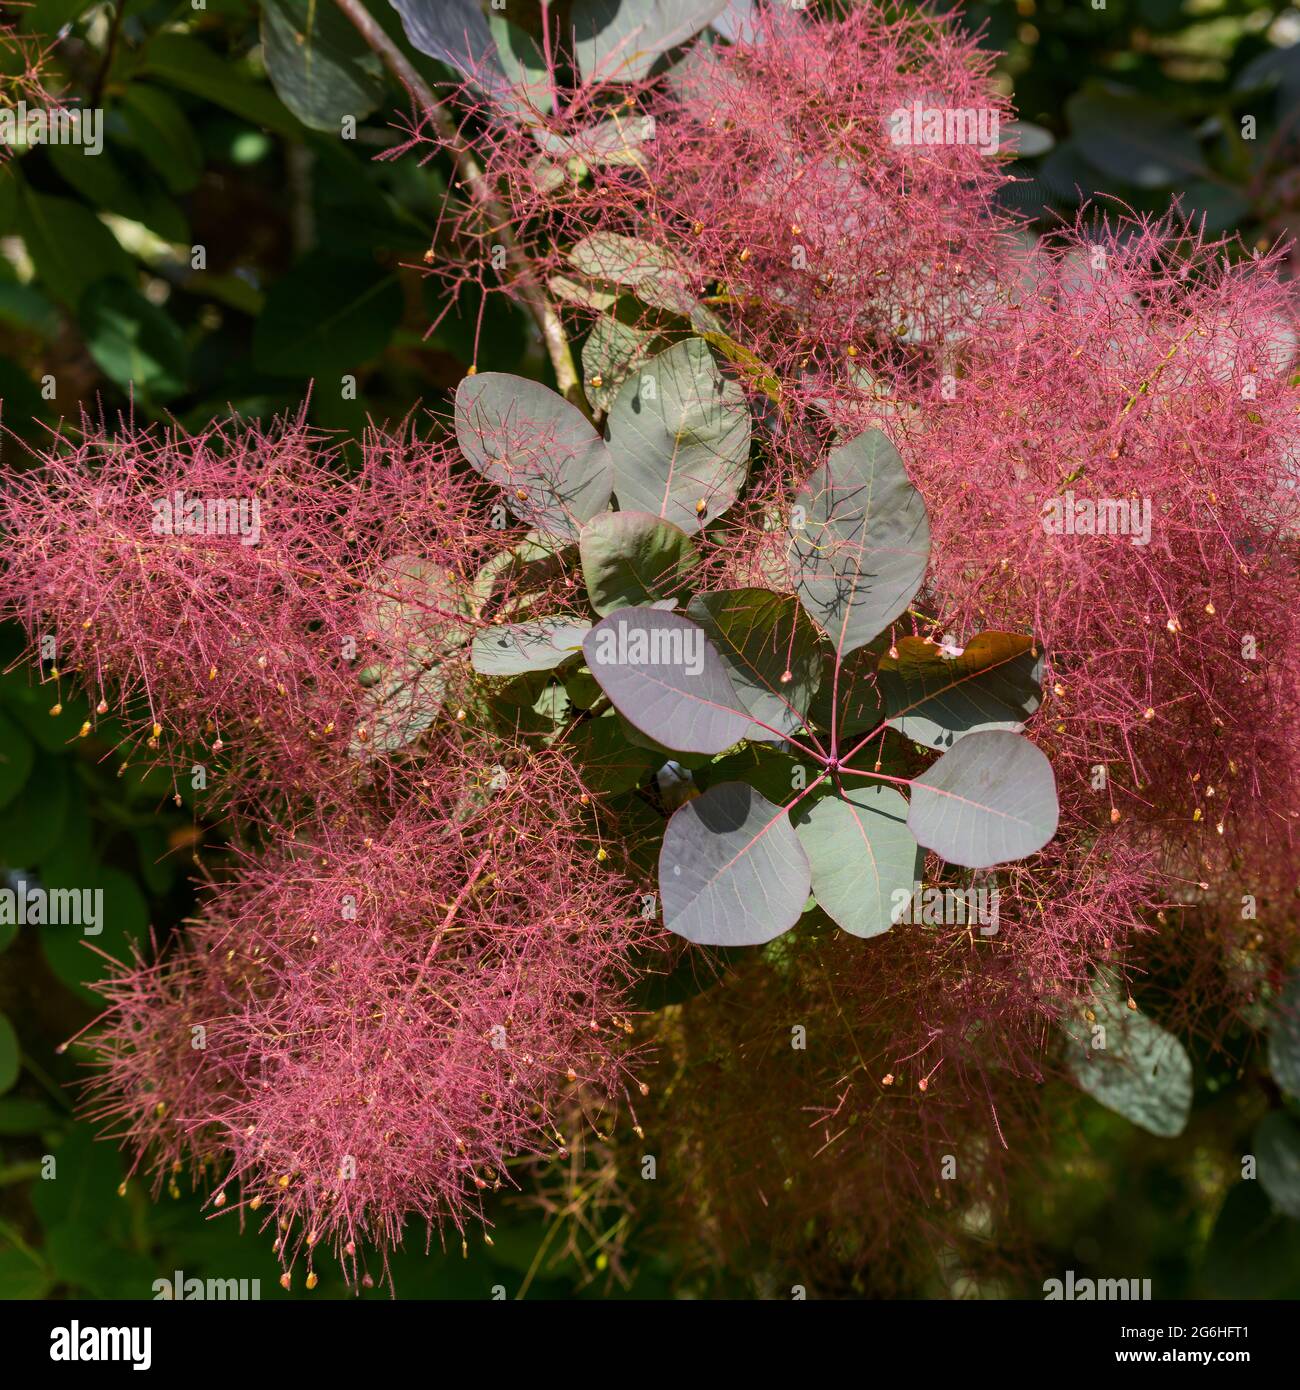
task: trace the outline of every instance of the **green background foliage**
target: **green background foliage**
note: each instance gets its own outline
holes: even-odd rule
[[[451,171],[440,161],[378,158],[403,143],[408,101],[332,7],[302,0],[96,3],[37,0],[0,10],[23,33],[54,36],[50,88],[106,110],[104,155],[88,160],[76,148],[19,148],[0,168],[0,382],[6,458],[20,457],[18,439],[85,410],[200,426],[230,407],[251,418],[297,408],[309,386],[312,422],[354,438],[369,419],[394,422],[421,408],[445,408],[468,366],[549,379],[544,353],[520,312],[468,298],[430,334],[437,309],[420,270],[426,252],[439,253],[439,211]],[[998,0],[968,6],[1025,118],[1048,132],[1051,147],[1018,163],[1028,182],[1009,196],[1026,212],[1071,215],[1079,193],[1104,187],[1139,209],[1161,212],[1177,195],[1215,231],[1239,228],[1248,244],[1287,235],[1300,221],[1295,132],[1300,122],[1300,47],[1277,50],[1280,6],[1247,0]],[[93,1017],[101,961],[70,932],[0,925],[0,1298],[151,1298],[153,1281],[172,1274],[260,1279],[262,1297],[286,1297],[268,1239],[206,1215],[184,1176],[155,1203],[139,1179],[125,1182],[122,1156],[73,1115],[78,1048],[57,1049]],[[1241,1181],[1241,1161],[1264,1117],[1300,1112],[1276,1084],[1253,1036],[1241,1033],[1220,1052],[1195,1051],[1191,1120],[1178,1138],[1158,1138],[1090,1100],[1063,1093],[1049,1153],[1016,1180],[1035,1255],[1047,1273],[1151,1278],[1159,1296],[1300,1297],[1300,1222],[1282,1215],[1263,1182]],[[22,665],[0,677],[0,869],[54,886],[103,887],[107,920],[96,947],[118,958],[175,928],[192,908],[195,860],[220,845],[221,827],[199,822],[163,774],[118,776],[110,725],[77,739],[86,711],[71,700],[58,716]],[[753,1294],[746,1269],[692,1269],[657,1232],[654,1191],[627,1217],[592,1203],[574,1255],[560,1215],[505,1196],[491,1238],[424,1255],[422,1232],[393,1263],[401,1297],[575,1296]],[[1041,1296],[1041,1273],[988,1288],[919,1284],[915,1293]],[[373,16],[399,41],[402,25],[386,0],[369,0]],[[357,118],[354,139],[334,127],[342,90]],[[346,1297],[343,1281],[325,1273],[314,1297]],[[419,72],[435,83],[447,72],[406,47]],[[0,667],[18,658],[18,634],[4,631]],[[626,1278],[604,1253],[618,1226]],[[1257,138],[1241,139],[1241,117],[1255,116]]]

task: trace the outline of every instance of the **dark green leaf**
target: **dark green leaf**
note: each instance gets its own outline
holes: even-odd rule
[[[20,1048],[17,1035],[7,1015],[0,1013],[0,1095],[9,1090],[17,1080],[21,1069],[21,1061]]]
[[[1177,113],[1165,105],[1144,97],[1104,92],[1080,92],[1065,104],[1075,141],[1086,158],[1106,175],[1143,188],[1163,188],[1191,176],[1208,172],[1196,138]]]
[[[1063,1024],[1070,1042],[1067,1047],[1069,1066],[1079,1086],[1100,1103],[1149,1132],[1162,1137],[1176,1137],[1186,1126],[1192,1099],[1192,1064],[1179,1039],[1127,1006],[1125,994],[1112,979],[1099,978],[1091,1001],[1092,1021],[1077,1015]]]
[[[80,321],[88,350],[105,375],[125,389],[133,389],[155,399],[164,399],[185,390],[188,372],[188,356],[182,334],[173,320],[131,286],[115,279],[94,284],[81,299]]]
[[[84,293],[97,280],[116,277],[130,283],[134,276],[133,262],[108,229],[86,206],[68,199],[37,193],[21,183],[17,206],[18,226],[44,288],[75,312]]]
[[[619,716],[611,710],[598,717],[580,721],[562,745],[578,764],[583,783],[590,792],[612,794],[628,791],[646,781],[660,759],[654,753],[630,743],[625,736]]]
[[[1274,1111],[1265,1117],[1256,1130],[1253,1141],[1253,1148],[1257,1163],[1258,1180],[1278,1210],[1294,1219],[1300,1219],[1300,1126],[1286,1111]]]
[[[301,136],[303,128],[268,88],[255,82],[230,60],[220,57],[198,39],[184,34],[164,31],[153,36],[145,49],[142,74],[156,76],[176,88],[207,100],[258,126],[282,135]]]
[[[261,0],[261,29],[264,55],[271,83],[287,108],[307,127],[338,134],[343,116],[353,116],[358,122],[377,108],[383,92],[382,65],[338,6],[326,0]]]
[[[31,927],[39,936],[46,959],[56,975],[86,1000],[103,1006],[103,999],[87,987],[104,978],[110,968],[100,951],[122,961],[129,960],[131,944],[142,944],[148,923],[148,907],[134,880],[119,869],[84,863],[75,867],[43,866],[42,886],[51,891],[70,891],[79,900],[86,893],[103,892],[96,934],[87,934],[82,925],[67,921]]]
[[[591,605],[602,616],[623,608],[683,598],[700,560],[689,537],[679,528],[653,515],[632,511],[616,511],[596,515],[583,528],[578,540],[581,565]]]
[[[0,1251],[0,1299],[7,1301],[26,1301],[44,1299],[54,1283],[51,1274],[35,1252],[29,1253],[16,1247],[8,1246]]]
[[[829,731],[832,727],[832,704],[838,705],[835,726],[837,738],[869,732],[881,724],[885,716],[883,698],[877,676],[880,645],[888,646],[888,637],[854,650],[841,661],[823,643],[821,677],[809,714],[819,728]]]
[[[917,637],[898,638],[894,648],[898,656],[882,655],[879,666],[879,681],[891,725],[911,740],[935,748],[946,748],[968,733],[984,730],[1019,732],[1040,703],[1042,659],[1031,637],[1006,632],[986,632],[975,636],[958,656],[946,656],[938,645]]]
[[[750,739],[779,740],[801,729],[822,670],[818,633],[793,596],[774,594],[759,588],[707,592],[696,597],[688,607],[687,614],[702,626],[719,653],[744,707],[759,721],[749,732]]]
[[[185,242],[189,236],[189,227],[184,214],[163,188],[147,175],[141,177],[142,171],[132,171],[119,163],[109,148],[92,155],[79,145],[53,145],[47,155],[62,178],[91,205],[141,224],[168,242]]]
[[[121,97],[121,109],[137,150],[149,161],[173,193],[187,193],[198,183],[203,171],[203,153],[190,122],[177,102],[164,90],[134,80],[126,86]]]
[[[34,765],[35,753],[30,740],[22,728],[12,719],[0,711],[0,808],[5,807],[15,799],[26,783]],[[0,856],[5,855],[6,847],[0,843]]]
[[[1279,1088],[1293,1099],[1300,1101],[1300,971],[1291,976],[1276,1003],[1274,1015],[1270,1026],[1268,1052],[1270,1069]]]
[[[337,257],[324,251],[311,253],[271,287],[253,332],[253,365],[273,375],[302,379],[354,371],[386,349],[400,322],[404,306],[401,290],[395,274],[371,262]],[[319,385],[319,390],[339,390],[337,380]]]

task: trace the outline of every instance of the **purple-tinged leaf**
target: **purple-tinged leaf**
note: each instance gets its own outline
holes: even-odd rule
[[[879,684],[885,700],[889,724],[911,740],[935,748],[947,748],[965,735],[982,730],[1020,731],[1041,702],[1042,656],[1031,637],[1007,632],[987,632],[976,635],[958,656],[945,656],[939,646],[918,637],[903,637],[896,642],[897,657],[884,655],[879,662]]]
[[[467,460],[481,474],[504,489],[506,504],[517,517],[545,534],[567,541],[575,540],[583,524],[608,506],[612,485],[612,466],[607,448],[596,430],[577,408],[538,382],[505,373],[482,373],[465,377],[456,389],[455,422],[458,443]]]
[[[720,946],[760,945],[793,927],[806,904],[811,879],[808,860],[784,808],[770,802],[749,785],[723,782],[682,806],[673,816],[665,833],[659,864],[661,899],[665,926],[696,944]]]
[[[582,643],[588,667],[616,708],[637,729],[662,746],[678,752],[712,754],[721,752],[745,737],[751,723],[719,657],[700,626],[679,614],[645,606],[616,611],[595,624]]]
[[[870,641],[907,608],[925,575],[930,546],[929,524],[923,500],[908,479],[900,455],[882,431],[869,430],[830,452],[826,462],[812,473],[797,496],[791,520],[791,555],[796,591],[806,610],[827,634],[840,659]]]

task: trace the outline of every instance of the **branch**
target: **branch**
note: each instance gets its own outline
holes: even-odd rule
[[[363,0],[335,0],[341,10],[392,74],[431,118],[455,162],[461,181],[478,209],[492,226],[499,228],[508,263],[516,273],[522,299],[538,325],[563,396],[586,411],[587,405],[572,352],[559,315],[543,287],[537,282],[531,266],[510,229],[507,215],[482,167],[461,140],[454,120],[400,49],[395,45],[363,5]]]

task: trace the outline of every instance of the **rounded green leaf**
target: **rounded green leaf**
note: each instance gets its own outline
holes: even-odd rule
[[[611,315],[603,315],[596,319],[583,345],[582,358],[585,392],[593,408],[606,411],[624,382],[651,353],[659,335],[626,324]]]
[[[756,587],[699,594],[688,607],[688,616],[700,623],[718,651],[744,707],[759,721],[749,732],[750,739],[778,741],[802,728],[822,671],[818,633],[793,596],[774,594]]]
[[[823,628],[840,658],[869,642],[906,609],[924,577],[930,549],[929,523],[922,497],[909,482],[900,454],[881,431],[869,430],[831,451],[825,464],[814,471],[798,493],[791,519],[791,555],[796,593],[811,617]]]
[[[615,492],[620,507],[661,516],[691,535],[734,503],[747,477],[751,426],[748,407],[741,387],[722,372],[707,342],[691,337],[645,361],[622,386],[610,409],[607,426]]]
[[[690,539],[681,529],[651,514],[632,511],[618,511],[599,514],[585,525],[579,537],[579,553],[590,602],[597,613],[604,616],[623,608],[682,598],[700,560]]]
[[[1063,1025],[1070,1040],[1067,1050],[1071,1072],[1080,1087],[1103,1105],[1151,1133],[1163,1137],[1176,1137],[1186,1126],[1193,1095],[1192,1061],[1178,1039],[1140,1013],[1128,1008],[1126,997],[1111,981],[1100,981],[1092,1002],[1093,1022],[1078,1016]]]
[[[1046,756],[1023,736],[1001,731],[970,733],[911,783],[911,802],[908,823],[917,840],[950,863],[972,868],[984,868],[1026,857],[1042,848],[1056,832],[1059,811],[1054,774]]]
[[[455,401],[455,424],[458,443],[465,457],[478,472],[505,490],[505,501],[512,512],[530,526],[564,540],[575,540],[585,522],[607,508],[612,484],[612,465],[606,445],[580,410],[541,384],[512,374],[491,372],[466,376],[458,386]]]
[[[808,859],[783,807],[774,805],[749,785],[732,782],[715,786],[676,810],[665,832],[659,863],[660,892],[665,926],[696,944],[720,946],[761,945],[793,927],[805,907],[811,878]]]
[[[509,677],[532,671],[550,670],[581,652],[583,639],[592,626],[588,623],[577,622],[562,616],[553,616],[518,624],[488,627],[473,638],[471,654],[473,668],[480,674],[496,677]]]
[[[1300,1220],[1300,1126],[1286,1111],[1274,1111],[1265,1117],[1256,1130],[1252,1145],[1256,1159],[1258,1180],[1276,1207],[1288,1217]]]
[[[9,1090],[17,1080],[21,1067],[21,1054],[17,1035],[7,1015],[0,1013],[0,1095]]]
[[[721,660],[699,625],[676,613],[644,607],[623,609],[602,619],[584,638],[583,649],[590,671],[620,713],[639,730],[664,748],[685,753],[719,753],[744,738],[751,724]]]
[[[879,681],[889,717],[887,722],[911,740],[935,748],[946,748],[968,733],[984,730],[1019,732],[1041,702],[1042,656],[1029,636],[1003,632],[980,633],[955,657],[946,656],[940,646],[918,637],[899,638],[895,645],[896,657],[886,654],[879,662]]]
[[[892,786],[874,785],[847,787],[843,792],[800,805],[793,814],[795,829],[811,864],[812,892],[821,908],[845,931],[866,939],[886,932],[908,905],[920,881],[924,856],[907,825],[908,803]]]

